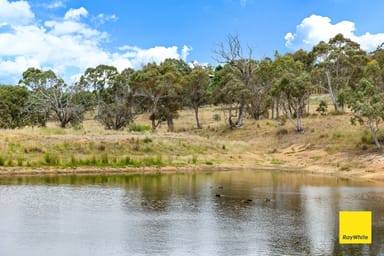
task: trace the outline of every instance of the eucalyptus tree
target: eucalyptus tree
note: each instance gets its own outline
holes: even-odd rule
[[[380,89],[384,91],[384,43],[382,43],[382,44],[378,46],[376,50],[370,53],[369,54],[370,61],[376,61],[377,65],[378,70],[379,68],[381,72],[377,72],[375,77],[371,77],[375,79],[375,83],[380,87]]]
[[[0,85],[0,128],[7,128],[12,129],[16,128],[21,127],[27,124],[28,115],[26,115],[25,108],[29,95],[27,88],[20,86],[4,85]]]
[[[253,118],[257,120],[261,119],[263,116],[267,116],[273,101],[271,95],[271,91],[273,79],[272,71],[273,63],[270,58],[265,58],[259,62],[258,62],[256,71],[253,75],[253,80],[250,86],[250,94],[249,101],[247,105],[247,111],[251,116]],[[272,105],[272,114],[274,109]]]
[[[305,108],[311,89],[310,76],[304,69],[304,64],[299,61],[295,61],[291,54],[287,54],[282,56],[278,56],[275,60],[273,65],[274,73],[274,82],[272,90],[272,95],[278,95],[280,106],[285,115],[295,127],[296,131],[303,132],[304,130],[302,123],[302,119],[305,113]]]
[[[93,90],[97,97],[97,114],[96,118],[98,119],[101,113],[102,99],[107,88],[112,87],[116,76],[118,75],[118,71],[116,67],[107,65],[103,65],[101,64],[94,68],[88,68],[85,72],[80,78],[79,84],[84,87]]]
[[[196,125],[198,129],[203,129],[199,119],[199,108],[204,104],[208,102],[208,91],[210,79],[207,70],[202,67],[203,66],[196,65],[191,72],[183,77],[183,93],[187,104],[194,109],[195,115]]]
[[[356,83],[361,77],[363,69],[367,61],[367,54],[361,49],[359,44],[349,39],[345,38],[341,33],[332,38],[327,42],[329,43],[321,42],[313,48],[312,53],[314,57],[315,66],[319,71],[323,78],[319,83],[327,85],[321,87],[327,92],[328,92],[332,100],[335,110],[338,111],[344,100],[341,92],[346,89],[352,84]]]
[[[228,112],[228,117],[229,124],[232,129],[240,127],[242,125],[246,108],[250,97],[253,80],[257,67],[257,62],[252,59],[252,51],[249,47],[247,56],[244,55],[242,46],[238,36],[229,35],[227,39],[226,45],[222,44],[220,46],[216,53],[218,57],[218,61],[224,65],[223,69],[217,73],[218,77],[216,80],[217,93],[221,95],[224,103]]]
[[[120,73],[113,76],[109,82],[110,86],[103,89],[103,93],[102,93],[100,98],[101,102],[98,119],[107,129],[111,129],[118,130],[126,126],[131,123],[134,119],[136,114],[135,109],[134,92],[129,85],[131,76],[135,71],[132,69],[125,69]]]
[[[189,72],[189,67],[183,61],[174,59],[166,59],[165,61],[159,64],[153,63],[149,63],[140,70],[136,72],[132,75],[131,83],[132,87],[136,91],[136,95],[144,97],[146,110],[149,111],[152,128],[155,129],[160,126],[163,121],[166,121],[170,131],[173,131],[174,127],[173,119],[178,117],[178,111],[182,106],[182,88],[181,77]]]
[[[383,71],[376,60],[372,60],[367,65],[364,71],[364,76],[354,87],[347,90],[347,97],[346,97],[348,106],[350,107],[354,114],[351,120],[352,124],[358,122],[362,125],[364,124],[368,126],[373,137],[375,144],[378,149],[383,148],[378,138],[378,133],[380,129],[379,125],[384,119],[384,91],[382,86],[383,82]]]
[[[51,70],[45,71],[34,68],[29,68],[23,73],[22,78],[19,82],[19,85],[26,86],[30,91],[30,97],[28,102],[27,111],[32,111],[31,115],[35,112],[43,114],[48,118],[50,113],[53,113],[54,118],[59,122],[61,128],[65,128],[70,122],[72,125],[82,122],[84,112],[87,111],[87,107],[81,103],[78,93],[83,89],[78,84],[72,85],[66,84],[63,79],[59,77]]]

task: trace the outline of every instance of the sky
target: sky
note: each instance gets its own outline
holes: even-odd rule
[[[139,69],[148,62],[160,62],[167,58],[177,58],[190,62],[217,65],[215,51],[220,43],[224,43],[229,34],[238,35],[244,47],[251,47],[255,58],[273,57],[276,50],[282,53],[293,52],[299,49],[309,50],[321,40],[326,41],[338,33],[342,33],[347,37],[359,43],[364,50],[371,51],[384,41],[384,28],[382,24],[382,14],[384,10],[384,1],[379,0],[209,0],[182,1],[178,0],[107,0],[82,0],[30,0],[22,1],[0,0],[0,84],[16,84],[28,67],[35,67],[44,70],[51,69],[69,83],[73,83],[89,67],[95,67],[100,64],[113,65],[120,71],[128,67]]]

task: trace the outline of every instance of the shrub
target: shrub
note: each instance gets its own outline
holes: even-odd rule
[[[141,132],[150,131],[151,129],[151,127],[146,125],[143,125],[133,124],[129,126],[128,129],[129,132]]]
[[[101,144],[97,147],[98,151],[105,151],[106,147],[104,144]]]
[[[218,121],[222,120],[221,119],[221,116],[220,115],[216,113],[216,114],[213,115],[213,120]]]
[[[45,164],[50,165],[58,165],[59,161],[59,158],[58,160],[57,156],[52,155],[48,153],[46,153],[44,157],[44,160]]]
[[[151,157],[147,157],[142,160],[142,165],[147,166],[160,166],[164,165],[162,158],[162,156],[158,156],[155,158]]]
[[[152,139],[148,137],[145,137],[143,141],[145,143],[151,143],[152,141]]]
[[[12,167],[14,164],[12,159],[10,158],[7,163],[7,166]]]
[[[339,132],[335,132],[333,135],[333,139],[337,139],[343,137],[343,135]]]
[[[344,164],[340,166],[339,169],[341,171],[350,171],[351,170],[351,166],[348,164]]]
[[[197,161],[198,159],[196,155],[193,155],[192,158],[192,164],[197,164]]]
[[[278,135],[279,136],[288,134],[288,130],[284,128],[279,128],[276,133],[276,135]]]
[[[327,101],[321,100],[318,107],[317,107],[316,111],[320,113],[322,115],[326,115],[327,110],[328,106],[326,102]]]

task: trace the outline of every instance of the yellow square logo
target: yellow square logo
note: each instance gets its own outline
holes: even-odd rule
[[[339,211],[339,244],[371,244],[372,240],[372,212],[368,211]]]

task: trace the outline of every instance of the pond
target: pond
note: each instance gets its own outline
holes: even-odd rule
[[[84,177],[80,176],[42,177],[18,177],[0,178],[0,256],[27,255],[31,256],[52,255],[98,255],[102,256],[109,255],[375,255],[384,254],[384,188],[374,183],[341,178],[272,171],[234,171],[193,174],[142,175]],[[338,245],[338,215],[340,210],[371,210],[373,216],[372,245]]]

